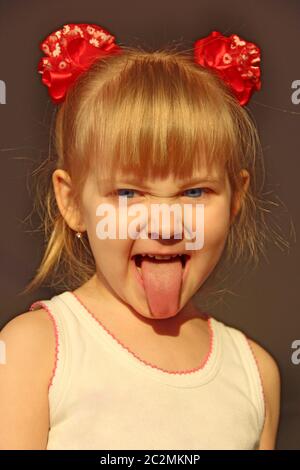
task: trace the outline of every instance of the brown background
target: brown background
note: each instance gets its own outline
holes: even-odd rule
[[[300,163],[299,146],[300,124],[300,105],[291,103],[292,82],[300,79],[300,2],[296,0],[281,1],[277,0],[226,1],[210,0],[121,1],[37,0],[0,0],[0,79],[7,83],[7,103],[0,106],[1,210],[0,253],[1,298],[0,307],[0,327],[14,316],[27,310],[31,302],[55,294],[50,288],[44,288],[27,296],[18,295],[32,276],[41,257],[43,239],[26,221],[32,207],[30,171],[47,155],[49,140],[49,126],[54,107],[37,73],[37,63],[42,54],[37,45],[46,36],[66,23],[96,23],[108,29],[121,44],[132,45],[139,44],[151,47],[160,47],[173,40],[185,39],[186,47],[190,47],[195,39],[205,36],[215,29],[226,35],[236,33],[246,39],[257,43],[262,48],[262,90],[254,95],[248,107],[257,122],[263,146],[267,172],[267,190],[274,191],[286,207],[286,212],[279,217],[288,237],[291,222],[297,235],[299,229],[299,185]],[[277,445],[278,449],[300,449],[300,367],[291,362],[291,343],[300,337],[299,278],[299,245],[292,241],[290,251],[282,251],[275,247],[269,247],[267,260],[262,260],[256,271],[243,277],[230,288],[234,292],[216,305],[211,313],[225,322],[241,329],[272,353],[279,365],[282,378],[282,393],[281,416]]]

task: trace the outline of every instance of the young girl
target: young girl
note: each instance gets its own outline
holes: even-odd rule
[[[280,377],[277,364],[269,353],[239,330],[223,323],[196,306],[193,299],[219,265],[222,255],[231,263],[237,259],[256,260],[266,235],[263,213],[258,203],[257,168],[260,147],[256,129],[244,107],[254,90],[259,90],[259,48],[233,34],[228,38],[215,31],[206,38],[196,41],[193,55],[168,48],[154,52],[118,46],[107,31],[96,25],[70,24],[50,35],[41,46],[46,55],[38,66],[53,102],[59,105],[56,118],[55,141],[58,158],[47,160],[48,179],[47,194],[40,199],[44,205],[47,246],[41,265],[29,288],[36,287],[50,276],[64,290],[51,298],[34,302],[28,311],[11,320],[2,330],[1,338],[6,344],[7,363],[1,366],[0,447],[5,449],[274,449],[279,416]],[[190,209],[192,224],[163,215],[153,227],[154,214],[149,210],[158,204]],[[203,243],[190,249],[189,232],[197,237],[201,232]],[[136,223],[136,209],[143,207],[142,215]],[[205,216],[198,226],[199,207]],[[132,235],[133,224],[139,236]]]

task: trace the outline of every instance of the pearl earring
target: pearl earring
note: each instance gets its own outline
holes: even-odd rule
[[[79,239],[83,238],[82,237],[82,233],[80,232],[76,232],[75,236]]]

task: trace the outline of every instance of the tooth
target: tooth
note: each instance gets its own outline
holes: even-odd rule
[[[166,255],[158,255],[142,253],[141,252],[140,256],[145,257],[147,256],[152,258],[159,259],[169,259],[174,258],[178,256],[182,257],[186,256],[184,254],[180,254]]]

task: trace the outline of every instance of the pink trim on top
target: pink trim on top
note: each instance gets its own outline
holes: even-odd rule
[[[249,339],[245,333],[244,336],[245,336],[251,352],[256,363],[257,368],[259,376],[261,389],[264,403],[264,422],[266,418],[266,398],[264,389],[263,384],[261,372],[258,363],[256,355],[254,352],[252,345],[249,340]]]
[[[54,327],[55,339],[55,360],[53,368],[48,386],[48,392],[51,386],[52,386],[54,377],[56,372],[58,362],[59,346],[59,342],[58,329],[57,324],[53,315],[47,305],[42,301],[36,301],[31,305],[29,311],[33,311],[35,306],[41,306],[45,309],[52,321]]]
[[[78,295],[71,291],[69,291],[81,305],[86,312],[109,334],[112,338],[128,352],[141,362],[158,370],[164,372],[168,374],[176,374],[180,375],[193,373],[205,367],[213,351],[215,338],[214,331],[211,324],[211,317],[207,314],[203,312],[202,316],[208,320],[209,329],[210,333],[210,343],[209,350],[199,367],[194,368],[190,370],[178,371],[168,371],[148,362],[144,360],[139,357],[125,345],[106,327],[103,324],[87,307],[78,296]]]

